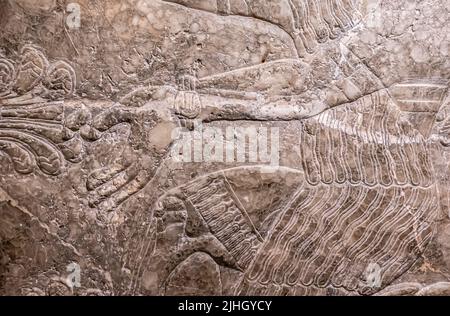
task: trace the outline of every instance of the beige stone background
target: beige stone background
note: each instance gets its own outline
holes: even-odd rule
[[[38,0],[0,0],[0,295],[394,295],[450,295],[450,228],[449,217],[450,105],[447,91],[450,78],[449,35],[450,4],[445,0],[267,0],[127,0]],[[257,162],[208,162],[176,163],[170,158],[173,130],[180,126],[193,135],[195,121],[206,127],[263,127],[279,130],[279,168],[263,166]],[[66,5],[74,2],[80,6],[80,28],[71,28]],[[81,286],[74,286],[67,265],[75,262],[81,270]],[[380,284],[370,285],[371,277],[380,278]],[[377,265],[382,271],[371,271],[371,264]],[[317,164],[316,172],[308,163]],[[342,159],[340,149],[348,155]]]

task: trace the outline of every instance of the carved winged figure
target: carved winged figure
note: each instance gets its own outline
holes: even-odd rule
[[[388,87],[352,52],[337,42],[307,58],[308,63],[297,60],[283,60],[198,79],[197,91],[207,104],[218,104],[213,112],[209,107],[197,116],[201,119],[210,120],[232,118],[271,120],[302,119],[300,138],[302,171],[281,169],[269,177],[261,175],[253,168],[237,168],[210,174],[167,192],[155,205],[153,224],[137,253],[139,260],[134,290],[155,294],[182,293],[194,285],[181,283],[185,262],[195,262],[197,253],[207,254],[217,266],[239,271],[231,295],[370,295],[378,292],[386,294],[410,290],[414,293],[420,293],[421,286],[393,288],[388,286],[410,269],[421,256],[435,233],[436,221],[441,216],[437,187],[428,140],[433,125],[425,122],[425,117],[434,119],[447,93],[448,80],[410,79]],[[279,25],[294,38],[300,56],[315,52],[315,47],[358,23],[359,15],[351,1],[219,1],[169,0],[188,7],[224,15],[238,15],[258,18]],[[265,98],[264,82],[279,71],[291,79],[292,72],[310,80],[291,80],[302,83],[278,99]],[[283,194],[283,202],[272,204],[245,203],[251,192],[263,201],[264,195],[278,187]],[[335,65],[323,73],[337,73],[334,79],[324,78],[310,65]],[[252,100],[252,93],[263,94],[263,99]],[[372,282],[372,270],[376,270],[377,282]],[[288,185],[281,179],[294,178]],[[247,178],[252,178],[251,183],[241,184]]]
[[[397,103],[384,89],[352,103],[326,111],[320,115],[303,121],[300,143],[303,171],[280,169],[271,176],[258,176],[258,168],[237,168],[211,174],[170,191],[162,197],[156,207],[153,234],[149,240],[156,240],[144,258],[142,277],[160,281],[156,294],[170,289],[179,265],[197,252],[210,254],[218,265],[223,265],[243,273],[233,294],[244,295],[261,295],[374,294],[386,287],[407,271],[421,255],[435,233],[435,222],[441,216],[436,183],[428,140],[404,116]],[[261,199],[278,185],[286,195],[284,203],[265,205],[244,204],[252,193]],[[443,85],[406,84],[401,88],[417,92],[418,89],[428,89],[442,97],[447,88]],[[379,268],[380,284],[369,283],[368,269],[373,265]],[[253,179],[250,183],[242,184],[243,179]],[[257,182],[255,191],[250,190]]]
[[[448,88],[447,80],[409,80],[387,87],[362,60],[336,39],[358,23],[361,17],[352,0],[165,0],[191,8],[223,15],[236,15],[263,20],[280,27],[293,39],[299,55],[297,59],[279,60],[206,77],[187,80],[183,85],[188,91],[177,91],[168,87],[149,87],[132,93],[106,109],[86,107],[82,102],[64,100],[74,93],[76,78],[73,69],[63,61],[50,63],[39,49],[31,46],[24,47],[18,65],[5,58],[0,58],[0,150],[8,155],[18,173],[29,173],[36,169],[50,175],[58,175],[65,162],[81,161],[86,142],[94,142],[120,122],[130,124],[138,159],[129,166],[116,168],[109,166],[93,171],[88,177],[87,188],[92,194],[92,205],[104,210],[113,210],[125,200],[146,186],[157,174],[158,165],[166,156],[172,141],[168,136],[149,141],[174,127],[172,112],[184,118],[208,121],[226,119],[269,120],[302,120],[299,136],[302,170],[280,168],[269,174],[262,173],[259,167],[236,168],[209,174],[170,190],[153,203],[151,224],[145,234],[139,235],[137,249],[130,249],[129,260],[134,262],[130,291],[154,294],[171,294],[190,285],[177,283],[177,276],[184,273],[185,263],[201,254],[218,283],[225,281],[218,269],[227,268],[227,277],[234,278],[231,295],[292,295],[343,294],[366,295],[384,292],[420,258],[433,236],[440,208],[428,140],[431,125],[420,125],[408,115],[416,110],[420,122],[423,106],[434,120]],[[391,291],[427,292],[429,288],[412,285]],[[374,266],[380,282],[370,283]],[[267,201],[270,192],[281,197],[276,201]],[[271,77],[281,78],[275,86]]]

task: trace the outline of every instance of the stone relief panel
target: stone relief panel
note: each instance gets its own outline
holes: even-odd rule
[[[303,0],[258,0],[46,1],[0,0],[0,291],[2,295],[450,295],[449,179],[450,145],[448,4],[442,0],[423,1]]]

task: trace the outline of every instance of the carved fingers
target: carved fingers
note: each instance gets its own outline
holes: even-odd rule
[[[110,166],[95,170],[88,176],[87,187],[89,194],[89,203],[91,207],[94,207],[105,212],[115,211],[123,202],[142,189],[151,180],[151,172],[144,161],[137,161],[128,166],[124,167],[122,165]]]
[[[178,81],[179,90],[176,94],[174,101],[174,107],[175,113],[189,119],[193,119],[197,117],[200,113],[202,107],[201,100],[199,95],[196,91],[196,87],[199,85],[198,79],[193,76],[182,76]]]

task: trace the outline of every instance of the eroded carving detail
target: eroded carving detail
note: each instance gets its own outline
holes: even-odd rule
[[[435,234],[435,223],[439,213],[438,193],[427,139],[402,116],[402,111],[385,89],[362,98],[352,103],[326,111],[319,115],[304,121],[300,144],[302,161],[305,174],[304,182],[298,182],[298,190],[275,214],[270,230],[262,242],[252,243],[256,247],[254,251],[241,251],[246,242],[232,242],[252,231],[236,224],[236,217],[223,211],[219,217],[214,210],[227,205],[227,180],[220,175],[210,175],[207,186],[202,179],[183,187],[177,188],[184,210],[188,209],[202,219],[202,228],[217,239],[238,263],[233,267],[243,273],[243,278],[235,293],[241,295],[277,295],[338,294],[374,294],[387,286],[409,269],[422,253]],[[380,268],[380,284],[374,286],[368,283],[367,268],[376,263]],[[178,221],[180,231],[189,232],[189,219],[185,218]],[[239,253],[245,253],[247,259],[240,263]],[[236,230],[234,238],[229,239],[227,232]],[[174,269],[181,262],[171,261],[172,267],[168,270]],[[163,253],[155,244],[156,253]],[[257,241],[257,234],[250,234]],[[199,249],[189,248],[193,253]]]
[[[32,46],[25,46],[20,53],[20,60],[16,69],[11,61],[4,59],[0,61],[3,70],[2,83],[2,96],[0,102],[0,139],[2,151],[9,155],[16,171],[22,173],[31,173],[36,165],[43,172],[50,175],[56,175],[60,173],[65,160],[74,161],[78,160],[77,153],[68,150],[68,141],[72,138],[66,131],[64,127],[64,107],[63,102],[57,100],[74,94],[76,78],[73,69],[66,63],[61,60],[50,65],[41,51]],[[50,97],[53,101],[45,98]]]
[[[223,15],[236,15],[255,18],[278,26],[291,36],[296,46],[300,57],[306,53],[314,53],[317,49],[318,44],[337,38],[341,34],[349,30],[359,23],[361,19],[361,15],[352,0],[329,0],[325,1],[307,0],[277,0],[268,2],[259,0],[239,0],[237,1],[223,0],[208,1],[204,3],[186,0],[165,0],[163,1],[177,3],[182,5]]]
[[[448,55],[444,1],[278,0],[163,0],[115,3],[100,0],[101,5],[83,7],[83,17],[79,30],[67,29],[54,0],[39,6],[28,1],[10,0],[1,9],[0,59],[0,238],[0,292],[29,295],[120,295],[448,295],[450,261],[449,230],[450,129]],[[237,125],[277,129],[280,167],[248,166],[245,161],[218,161],[180,163],[171,159],[171,150],[175,128],[207,140],[206,133],[195,133],[197,124],[215,129],[236,131]],[[66,266],[73,262],[84,270],[79,290],[67,284]],[[216,133],[228,145],[243,135]],[[193,137],[194,158],[207,144]],[[36,45],[20,44],[21,39],[33,40]],[[26,30],[23,38],[13,35],[18,30]],[[49,58],[50,52],[68,61]],[[57,48],[51,38],[64,44]]]

